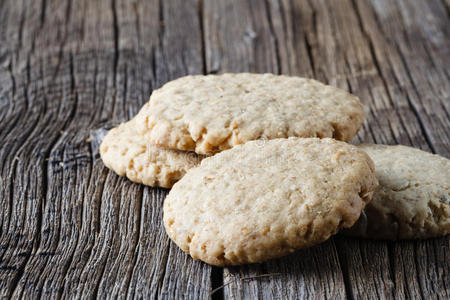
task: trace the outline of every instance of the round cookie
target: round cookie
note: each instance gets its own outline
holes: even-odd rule
[[[291,253],[296,250],[323,242],[341,228],[352,226],[371,197],[377,183],[372,162],[366,154],[355,146],[331,139],[305,138],[280,139],[252,141],[203,160],[199,166],[190,170],[171,190],[165,200],[164,207],[164,226],[169,237],[184,251],[188,253],[194,258],[219,266],[260,262]]]
[[[169,188],[185,174],[187,170],[197,165],[203,157],[191,152],[187,152],[163,149],[146,142],[143,137],[136,132],[135,127],[135,119],[121,124],[117,127],[110,130],[101,143],[100,150],[101,157],[105,165],[119,175],[124,176],[135,182],[151,186],[156,186]]]
[[[417,239],[441,236],[450,233],[450,160],[440,156],[409,147],[365,144],[360,146],[360,149],[366,151],[375,163],[375,173],[379,181],[379,185],[371,201],[364,210],[359,221],[349,230],[345,230],[344,233],[369,238],[397,240],[398,239]]]
[[[340,89],[323,84],[315,80],[297,77],[282,76],[270,74],[260,74],[241,73],[235,74],[186,76],[170,82],[153,92],[148,103],[143,107],[137,116],[138,131],[154,144],[165,148],[192,151],[202,154],[211,154],[251,140],[293,137],[331,137],[348,142],[357,133],[364,119],[364,110],[358,98]]]

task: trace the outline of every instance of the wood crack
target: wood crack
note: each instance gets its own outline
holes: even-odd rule
[[[313,73],[313,76],[316,77],[316,72],[314,60],[312,52],[312,47],[306,34],[304,36],[304,40],[307,52],[308,58],[310,62],[311,66],[311,69]]]
[[[143,191],[141,187],[140,191],[139,202],[139,206],[136,223],[138,230],[133,248],[133,260],[132,265],[131,272],[128,272],[128,277],[126,286],[127,286],[126,290],[125,295],[129,296],[130,289],[131,285],[131,279],[132,279],[138,256],[138,248],[140,240],[142,228],[142,223],[141,225],[143,212],[142,213],[143,207]]]
[[[440,0],[442,4],[442,5],[445,9],[448,17],[450,18],[450,4],[449,4],[450,2],[446,0]]]
[[[92,290],[92,295],[95,295],[94,299],[95,298],[99,298],[99,289],[106,270],[107,263],[109,259],[111,253],[111,249],[113,249],[108,245],[103,245],[103,248],[107,247],[106,259],[100,268],[98,279],[95,285]],[[119,222],[117,214],[115,214],[115,218],[114,222],[116,223],[117,227]],[[119,185],[116,179],[116,187],[114,190],[115,194],[116,192],[117,194]],[[119,210],[120,208],[120,202],[119,204]]]
[[[161,268],[161,273],[158,279],[158,286],[157,284],[159,299],[162,295],[163,297],[162,290],[163,286],[165,277],[167,272],[168,264],[170,249],[172,247],[172,243],[170,241],[165,249],[164,256],[161,266],[162,264],[163,268]]]
[[[223,289],[221,288],[224,284],[224,275],[223,268],[217,267],[212,267],[211,274],[211,279],[210,279],[212,284],[211,286],[211,290],[216,292],[211,294],[211,299],[214,300],[225,299]]]
[[[279,42],[277,37],[275,33],[274,27],[271,14],[270,11],[270,6],[268,0],[264,0],[264,4],[267,20],[269,25],[269,29],[270,35],[273,40],[275,52],[276,65],[276,69],[274,73],[279,74],[281,73],[281,62],[280,55]]]
[[[422,299],[427,299],[427,297],[424,292],[424,288],[423,286],[422,279],[420,276],[420,269],[421,271],[420,265],[418,261],[417,244],[415,244],[413,245],[414,249],[414,263],[416,271],[416,277],[419,287],[420,295]]]
[[[308,33],[304,33],[304,40],[307,53],[308,57],[310,63],[314,78],[318,79],[317,78],[316,69],[314,58],[312,50],[312,45],[308,37]],[[312,2],[312,0],[307,0],[308,4],[311,8],[312,12],[312,27],[316,36],[317,36],[317,12]]]
[[[12,59],[10,56],[9,60],[8,69],[10,76],[12,84],[12,97],[14,100],[14,98],[16,94],[16,80],[12,67]]]
[[[335,245],[335,249],[337,250],[337,255],[341,272],[341,274],[343,277],[345,287],[345,291],[347,298],[348,299],[352,300],[354,299],[354,295],[352,289],[352,283],[349,274],[348,262],[343,254],[343,249],[340,249],[339,244],[339,242],[334,241]]]
[[[111,7],[113,23],[114,46],[114,53],[113,66],[114,74],[113,72],[114,83],[116,83],[116,76],[118,68],[119,56],[119,26],[117,16],[116,0],[111,0]]]
[[[408,94],[406,94],[406,98],[410,107],[417,119],[417,120],[422,132],[424,133],[424,137],[427,143],[427,144],[433,152],[434,153],[436,153],[436,149],[435,149],[433,144],[424,125],[422,118],[414,104],[412,102]]]
[[[40,25],[41,29],[43,27],[45,22],[46,12],[47,0],[41,0],[42,2],[40,17]]]
[[[101,213],[101,201],[103,198],[106,179],[102,179],[100,186],[100,191],[95,195],[98,195],[98,202],[97,209],[96,214],[97,212],[97,221],[99,221],[95,223],[96,236],[98,235],[100,231]],[[94,245],[90,244],[87,248],[87,252],[83,253],[86,258],[86,263],[84,263],[81,267],[79,274],[84,274],[84,272],[87,266],[87,264],[90,260],[92,256],[93,250]],[[107,167],[104,167],[102,173],[102,177],[106,177],[108,172],[106,168]]]
[[[388,244],[388,248],[389,268],[389,273],[391,280],[392,284],[393,282],[392,297],[395,298],[396,282],[396,276],[395,257],[395,250],[393,243],[389,242]]]
[[[205,34],[204,30],[203,9],[203,0],[198,0],[198,4],[197,6],[199,25],[200,29],[201,43],[202,64],[202,73],[205,74],[207,73],[206,53]]]

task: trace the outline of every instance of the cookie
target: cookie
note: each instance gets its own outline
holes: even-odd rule
[[[142,136],[138,134],[135,128],[135,119],[121,124],[117,127],[110,130],[102,142],[100,148],[101,157],[105,165],[119,175],[124,176],[135,182],[151,186],[156,186],[169,188],[185,174],[187,170],[197,165],[203,157],[191,152],[187,152],[163,149],[146,142]]]
[[[164,226],[169,237],[184,251],[190,254],[193,258],[215,265],[221,266],[260,262],[292,253],[296,250],[317,244],[327,239],[341,228],[352,226],[371,197],[377,183],[372,162],[366,153],[351,145],[331,139],[305,138],[280,139],[252,141],[203,160],[199,166],[190,170],[180,181],[175,184],[165,200],[164,207]]]
[[[192,151],[202,154],[212,154],[252,140],[292,137],[331,137],[348,142],[357,133],[364,119],[364,110],[358,98],[340,89],[310,79],[269,74],[259,74],[242,73],[236,74],[186,76],[170,82],[154,92],[137,116],[138,131],[154,144],[165,148]]]
[[[373,160],[375,164],[376,175],[380,183],[371,202],[366,207],[360,219],[353,228],[344,233],[369,238],[394,240],[401,239],[420,239],[441,236],[450,233],[450,160],[443,157],[405,146],[395,146],[366,144],[360,146],[360,149],[366,151]]]

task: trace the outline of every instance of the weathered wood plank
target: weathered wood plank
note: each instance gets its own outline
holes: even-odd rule
[[[61,294],[66,283],[66,276],[73,259],[77,257],[78,240],[83,241],[87,238],[92,244],[94,240],[101,242],[118,231],[113,218],[106,214],[100,215],[101,204],[100,197],[84,196],[92,175],[97,174],[95,184],[102,191],[106,174],[103,166],[97,162],[102,171],[92,173],[92,163],[93,157],[88,140],[90,127],[99,120],[101,113],[112,112],[112,107],[102,107],[102,100],[96,102],[90,97],[96,81],[94,69],[103,67],[90,56],[80,56],[65,49],[65,43],[69,39],[72,21],[70,2],[64,3],[47,1],[43,7],[40,21],[42,32],[47,33],[38,35],[29,57],[31,68],[42,68],[44,75],[49,80],[45,86],[45,97],[36,96],[35,100],[43,102],[48,108],[48,103],[56,104],[63,103],[57,114],[62,112],[63,124],[61,128],[53,127],[51,123],[46,125],[49,131],[58,134],[48,153],[48,163],[43,169],[48,173],[43,177],[47,180],[46,199],[42,207],[42,224],[39,228],[40,236],[34,252],[25,268],[24,273],[14,292],[19,297],[41,296],[54,297]],[[81,288],[77,287],[77,292],[83,291],[83,280],[88,282],[92,288],[86,294],[95,294],[102,275],[98,270],[104,270],[104,256],[99,255],[100,266],[92,262],[89,269],[89,275],[80,274]],[[96,20],[112,30],[112,25],[107,23],[110,17],[106,12],[110,5],[94,2],[90,8],[105,11],[102,18]],[[102,227],[109,229],[104,231],[97,230],[105,215],[111,225]],[[104,76],[107,78],[105,91],[112,91],[112,76]],[[80,21],[85,10],[73,10],[75,19]],[[104,64],[103,72],[113,74],[108,64]],[[95,253],[96,243],[83,251]],[[90,214],[83,215],[84,204],[94,204],[86,207]],[[52,11],[51,18],[45,19],[45,10]],[[102,40],[103,34],[97,32],[97,41]],[[112,60],[114,53],[105,57],[106,60]],[[48,142],[45,133],[41,140]],[[109,206],[117,207],[117,202]],[[105,40],[110,38],[107,32]],[[97,229],[91,227],[93,222]],[[91,45],[91,50],[96,49]]]
[[[273,53],[273,48],[260,46],[265,41],[275,41],[277,59],[282,72],[290,74],[305,74],[356,93],[369,108],[367,121],[358,137],[359,141],[369,142],[410,144],[428,150],[433,149],[421,124],[420,118],[408,99],[407,92],[400,88],[394,77],[389,75],[393,73],[393,63],[389,61],[388,56],[377,56],[379,49],[388,54],[385,42],[373,41],[364,27],[370,27],[372,31],[380,27],[360,15],[359,5],[365,5],[364,1],[274,1],[268,1],[270,22],[265,22],[263,15],[253,6],[251,13],[248,4],[236,4],[233,11],[220,18],[218,16],[225,8],[219,5],[205,5],[205,33],[210,26],[214,35],[206,35],[206,51],[208,71],[237,71],[276,72],[277,68],[274,68],[264,60],[259,61],[258,68],[237,63],[246,58],[250,61],[257,61],[255,53],[249,50],[243,51],[248,43],[245,37],[245,30],[255,32],[256,42],[255,48],[267,52],[266,57]],[[416,273],[414,261],[415,253],[407,251],[408,247],[414,249],[414,243],[405,243],[400,247],[395,244],[338,238],[336,242],[339,255],[339,263],[342,268],[341,283],[345,282],[347,296],[357,298],[377,295],[381,297],[430,296],[433,290],[446,290],[435,288],[444,286],[438,277],[427,278]],[[277,280],[270,278],[255,278],[248,281],[233,280],[224,289],[224,294],[243,298],[248,297],[273,297],[279,290],[269,288],[270,283]],[[266,272],[264,266],[256,266],[241,270],[241,278],[249,277]],[[263,29],[253,30],[246,20],[251,20],[252,13],[259,15],[258,26],[270,23]],[[229,277],[233,278],[239,269],[225,270],[224,281]],[[230,35],[222,33],[224,26],[228,26],[236,34]],[[292,282],[285,280],[281,285],[296,286]],[[429,285],[425,291],[421,286],[424,280]],[[432,258],[428,263],[438,265]],[[401,59],[397,59],[396,64],[404,63]],[[407,292],[397,287],[404,285]],[[435,127],[446,128],[441,123]],[[443,274],[441,269],[433,272]],[[397,264],[403,264],[404,268],[399,268]],[[442,139],[448,144],[448,137]],[[402,253],[398,253],[398,248],[403,249]],[[393,269],[403,274],[399,276]],[[290,259],[286,264],[293,264]],[[382,36],[390,36],[385,32]],[[407,25],[400,25],[400,29]],[[434,68],[428,64],[427,68]],[[264,284],[257,283],[264,280]]]
[[[293,1],[285,0],[281,1],[275,0],[269,0],[267,6],[269,19],[272,26],[272,30],[276,43],[276,50],[278,54],[278,58],[279,70],[281,74],[286,74],[314,78],[315,76],[314,62],[312,59],[311,46],[308,35],[308,31],[314,31],[314,22],[316,15],[309,4],[304,1]]]
[[[386,42],[372,38],[365,30],[369,29],[375,31],[380,27],[376,24],[370,24],[372,19],[365,15],[361,16],[358,7],[364,5],[365,1],[339,1],[325,2],[316,1],[315,5],[327,4],[327,6],[318,6],[315,10],[325,15],[329,13],[331,34],[327,38],[324,43],[317,45],[318,49],[324,49],[328,45],[346,45],[346,49],[336,48],[333,52],[334,57],[328,64],[336,63],[337,74],[342,74],[343,78],[347,78],[348,86],[370,109],[370,114],[365,126],[369,130],[361,132],[359,136],[362,141],[371,141],[365,137],[372,137],[374,141],[385,143],[399,143],[416,146],[427,150],[434,149],[421,125],[421,121],[414,108],[410,104],[408,97],[409,90],[404,90],[391,74],[396,72],[395,66],[404,63],[400,58],[394,62],[393,55],[396,51],[390,51]],[[338,239],[337,243],[342,265],[350,286],[347,290],[352,297],[358,298],[376,294],[381,298],[393,296],[400,298],[407,296],[417,297],[421,295],[425,297],[432,297],[435,285],[442,285],[438,277],[424,279],[426,275],[417,274],[417,268],[414,263],[417,256],[414,251],[407,251],[415,247],[414,243],[406,243],[401,247],[396,244],[378,244],[374,242],[364,241],[342,240]],[[327,16],[323,20],[318,12],[315,21],[325,27]],[[431,286],[424,290],[419,281],[425,281]],[[401,284],[407,287],[407,293],[395,287]],[[365,258],[379,258],[370,265]],[[430,268],[434,269],[437,262],[428,261]],[[398,282],[398,278],[393,276],[400,273],[402,282]],[[385,32],[382,36],[389,38],[390,30]],[[324,55],[318,55],[316,60],[322,59]],[[433,105],[431,101],[425,100],[426,104]],[[395,28],[403,28],[407,25],[399,25]],[[427,69],[432,70],[433,66],[428,64]],[[331,68],[326,74],[334,74]],[[400,263],[406,268],[398,268]],[[446,128],[441,123],[439,128]],[[346,87],[343,81],[341,87]],[[360,252],[361,256],[353,254]],[[333,43],[326,40],[335,40]],[[335,82],[339,85],[339,79]],[[312,51],[314,58],[314,47]]]
[[[310,249],[305,249],[289,256],[260,264],[238,267],[228,268],[224,270],[224,289],[223,293],[226,299],[231,298],[250,299],[295,299],[322,298],[326,299],[335,298],[340,299],[345,298],[345,291],[344,282],[333,239],[325,243]]]
[[[126,120],[133,116],[148,98],[152,88],[160,86],[166,81],[188,73],[201,73],[203,66],[201,29],[196,1],[133,3],[122,1],[84,1],[76,2],[45,1],[33,2],[35,6],[7,4],[8,26],[1,40],[11,40],[8,56],[11,66],[1,77],[11,93],[13,84],[10,73],[17,77],[21,91],[7,104],[10,108],[2,119],[5,137],[8,142],[1,152],[7,164],[2,166],[8,182],[2,185],[2,203],[9,213],[2,213],[1,294],[19,297],[54,296],[82,297],[89,296],[128,296],[162,295],[170,297],[185,295],[195,298],[204,297],[210,293],[210,266],[193,261],[170,243],[161,225],[161,210],[165,192],[140,186],[118,177],[104,167],[88,139],[92,130]],[[39,17],[29,15],[29,6],[40,12]],[[6,126],[26,122],[29,127]],[[23,16],[23,22],[15,22],[15,15]],[[187,25],[178,27],[179,20],[185,20]],[[41,153],[34,159],[28,155],[34,152]]]
[[[119,46],[121,50],[121,55],[130,51],[128,42],[141,45],[139,59],[119,57],[119,67],[122,60],[126,63],[128,72],[127,82],[136,82],[140,75],[154,88],[159,87],[167,81],[190,73],[198,74],[203,72],[202,40],[201,26],[198,13],[199,5],[197,1],[162,1],[158,3],[137,3],[133,11],[140,12],[135,14],[119,17]],[[128,292],[128,296],[139,297],[156,296],[174,298],[186,297],[193,298],[206,298],[211,290],[211,267],[207,265],[192,260],[177,247],[170,242],[164,231],[162,224],[162,205],[167,191],[147,188],[144,191],[143,208],[148,211],[142,215],[141,228],[141,237],[138,244],[136,261],[133,271]],[[156,24],[159,29],[158,33],[150,31],[148,24],[153,18],[158,18]],[[151,81],[144,78],[150,68],[154,73]],[[128,32],[121,24],[138,24],[134,29],[131,25]],[[149,95],[144,89],[139,98],[144,97],[146,102]],[[132,99],[133,90],[128,87],[127,92]],[[135,73],[135,78],[130,77],[133,69]],[[129,64],[130,60],[137,60],[134,64]],[[147,222],[150,213],[152,222]],[[136,58],[134,50],[131,55]],[[129,117],[137,112],[136,109]],[[179,26],[182,21],[183,27]]]
[[[15,107],[12,111],[11,119],[5,118],[5,122],[12,122],[13,126],[5,127],[4,136],[5,141],[1,153],[1,161],[4,162],[2,178],[7,182],[1,187],[6,190],[2,199],[3,214],[7,216],[3,224],[1,240],[2,250],[0,256],[2,268],[6,271],[0,273],[0,290],[2,295],[11,295],[22,275],[27,263],[32,255],[37,255],[36,246],[40,240],[40,229],[42,221],[41,209],[44,203],[47,184],[46,176],[47,154],[51,149],[68,116],[66,108],[71,106],[66,102],[59,102],[46,103],[42,101],[46,94],[45,87],[49,80],[49,76],[44,76],[42,68],[31,69],[26,67],[24,72],[14,75],[17,81],[16,92],[13,99],[9,99]],[[12,53],[15,49],[8,49],[9,68],[13,74],[18,64],[14,60]],[[9,26],[6,33],[14,33],[12,42],[20,40],[20,28]],[[62,98],[61,89],[54,92]],[[13,7],[3,8],[8,11],[15,11]],[[19,6],[17,10],[24,10],[26,6]],[[53,122],[53,129],[46,126]],[[63,87],[63,80],[60,80],[60,87]],[[36,28],[36,21],[31,28]],[[42,257],[47,254],[39,252]],[[44,134],[47,140],[41,139]],[[41,101],[35,99],[39,96]],[[35,2],[39,8],[39,3]],[[28,30],[23,30],[25,34]],[[24,14],[29,12],[20,12]]]
[[[361,11],[369,20],[365,28],[384,64],[384,72],[390,70],[394,76],[385,80],[391,87],[395,81],[397,90],[401,90],[406,97],[409,107],[414,113],[430,148],[437,153],[448,157],[450,152],[449,134],[450,130],[450,122],[449,113],[450,99],[448,86],[450,63],[449,55],[450,51],[449,31],[450,21],[439,1],[401,1],[394,6],[388,1],[372,1],[373,14],[360,2]],[[434,17],[424,19],[424,15]]]
[[[278,65],[274,38],[270,31],[270,22],[267,17],[267,8],[264,1],[204,1],[204,18],[205,48],[207,73],[228,72],[242,72],[246,71],[259,72],[278,72]],[[239,43],[231,42],[238,39]]]

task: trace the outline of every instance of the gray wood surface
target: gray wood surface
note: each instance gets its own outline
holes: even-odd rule
[[[450,33],[449,2],[444,0],[161,0],[140,1],[136,0],[0,0],[0,230],[0,298],[88,298],[228,298],[347,298],[450,299],[450,237],[420,241],[387,242],[355,239],[338,236],[321,245],[267,263],[221,269],[192,260],[168,240],[161,223],[161,209],[167,190],[145,187],[120,178],[103,166],[98,154],[99,131],[131,118],[147,100],[152,91],[169,80],[188,74],[235,72],[269,72],[312,77],[355,93],[367,107],[367,119],[355,141],[410,145],[450,157]]]

